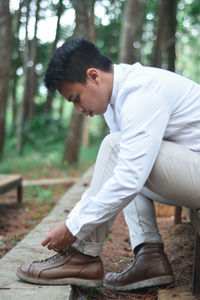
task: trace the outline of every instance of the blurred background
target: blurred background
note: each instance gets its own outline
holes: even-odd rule
[[[101,140],[108,132],[102,116],[97,116],[90,118],[79,115],[74,111],[72,105],[66,101],[57,93],[48,93],[44,85],[43,80],[47,65],[56,48],[69,38],[76,36],[87,38],[95,42],[100,49],[116,63],[125,62],[131,64],[138,61],[145,65],[165,68],[183,75],[200,83],[200,7],[199,0],[96,0],[0,0],[0,155],[1,159],[0,168],[0,173],[15,173],[28,174],[33,177],[54,175],[51,170],[56,168],[64,173],[72,166],[78,168],[84,168],[94,162]]]

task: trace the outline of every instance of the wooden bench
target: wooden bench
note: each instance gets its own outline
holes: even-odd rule
[[[193,270],[192,287],[192,294],[196,296],[200,296],[200,210],[185,208],[184,209],[184,210],[187,215],[188,216],[195,231],[194,250]],[[181,223],[181,214],[182,208],[180,207],[176,207],[175,210],[175,219],[174,223],[177,224]]]
[[[19,175],[10,175],[0,174],[0,194],[3,194],[13,189],[17,189],[17,200],[20,205],[23,201],[23,194],[22,181],[22,177]]]

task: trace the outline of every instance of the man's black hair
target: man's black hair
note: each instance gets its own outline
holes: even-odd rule
[[[96,68],[105,72],[109,72],[111,69],[112,62],[110,58],[106,57],[93,43],[87,40],[80,38],[77,38],[66,41],[61,47],[57,49],[50,62],[47,69],[45,77],[45,84],[48,89],[54,91],[59,88],[60,84],[64,81],[71,83],[75,83],[78,82],[84,84],[86,83],[86,75],[87,69],[92,67]]]

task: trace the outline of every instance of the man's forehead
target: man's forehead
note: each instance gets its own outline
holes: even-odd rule
[[[66,92],[71,90],[73,88],[73,84],[72,84],[68,82],[61,82],[60,86],[59,87],[59,91],[63,92],[64,90]]]
[[[61,83],[59,89],[59,90],[66,91],[74,91],[81,88],[83,86],[82,84],[78,82],[72,83],[64,81],[62,82]]]
[[[73,84],[66,82],[62,82],[60,85],[58,90],[60,94],[64,96],[65,98],[69,99],[70,95],[72,95],[77,89]]]

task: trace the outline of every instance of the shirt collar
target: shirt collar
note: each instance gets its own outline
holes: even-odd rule
[[[112,106],[114,105],[118,94],[119,86],[119,79],[118,81],[119,75],[119,65],[114,64],[114,70],[113,83],[113,87],[111,96],[109,104]]]

